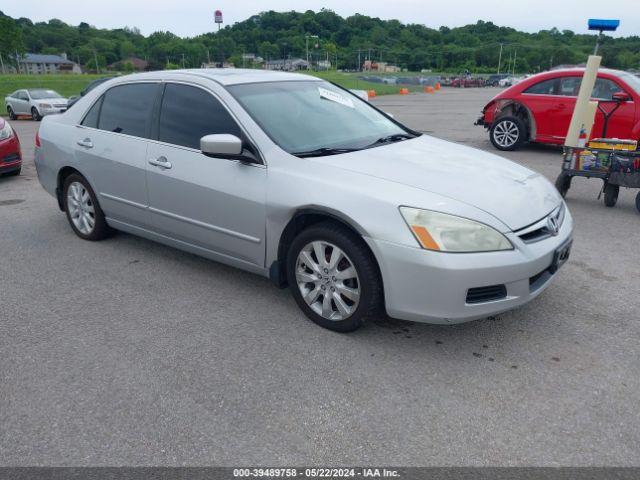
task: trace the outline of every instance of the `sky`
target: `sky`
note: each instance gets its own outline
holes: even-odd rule
[[[0,10],[13,17],[26,17],[36,21],[46,21],[53,17],[75,26],[83,21],[100,28],[138,27],[145,36],[157,30],[168,30],[182,37],[193,36],[214,30],[213,13],[216,9],[222,10],[225,24],[232,24],[265,10],[286,11],[294,10],[298,11],[330,9],[344,17],[357,13],[385,19],[397,19],[405,23],[419,23],[436,29],[441,26],[456,27],[483,20],[529,32],[556,27],[561,30],[568,29],[578,33],[587,33],[587,18],[621,18],[621,25],[615,36],[640,35],[640,9],[636,0],[406,0],[273,0],[269,2],[254,0],[179,0],[111,0],[98,2],[90,0],[0,0]]]

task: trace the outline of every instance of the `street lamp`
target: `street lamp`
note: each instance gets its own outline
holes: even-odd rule
[[[305,37],[306,43],[306,55],[307,67],[308,71],[310,69],[309,54],[309,38],[313,38],[317,39],[320,37],[317,35],[311,35],[307,34]]]

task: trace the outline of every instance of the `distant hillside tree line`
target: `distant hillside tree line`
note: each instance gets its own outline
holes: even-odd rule
[[[146,59],[152,69],[187,67],[198,67],[209,59],[213,62],[230,61],[237,66],[248,65],[243,53],[252,53],[266,60],[297,57],[306,58],[307,43],[312,60],[329,58],[335,68],[355,70],[367,59],[392,63],[411,70],[493,72],[497,70],[501,50],[501,70],[513,70],[517,73],[545,70],[554,65],[582,63],[593,49],[596,35],[579,34],[566,30],[551,29],[528,33],[482,21],[462,27],[433,29],[420,24],[404,24],[396,20],[383,20],[358,14],[344,18],[329,10],[315,12],[264,12],[224,28],[217,33],[212,32],[189,38],[181,38],[168,31],[157,31],[146,37],[136,28],[100,29],[83,22],[76,26],[69,25],[57,19],[35,23],[26,18],[13,19],[0,13],[0,52],[6,60],[26,52],[50,54],[67,53],[69,58],[82,64],[85,69],[96,70],[95,61],[102,68],[133,56]],[[604,65],[611,68],[640,69],[640,36],[616,38],[605,37],[600,49]]]

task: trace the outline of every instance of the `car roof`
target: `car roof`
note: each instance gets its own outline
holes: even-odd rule
[[[214,69],[194,69],[168,70],[135,74],[117,77],[120,80],[143,80],[149,78],[157,79],[159,77],[166,79],[187,75],[191,75],[201,77],[208,78],[224,86],[240,84],[269,82],[290,81],[319,81],[322,79],[309,75],[296,73],[277,71],[250,69],[239,69],[231,68],[225,69],[218,68]]]

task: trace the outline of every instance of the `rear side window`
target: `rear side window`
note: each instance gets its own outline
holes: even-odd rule
[[[93,128],[98,128],[98,124],[100,109],[104,97],[100,97],[100,99],[94,103],[94,104],[85,116],[81,124],[88,127]]]
[[[159,85],[142,83],[117,86],[107,91],[103,98],[98,125],[98,129],[145,138],[149,138],[151,115]]]
[[[185,85],[173,84],[167,84],[162,101],[159,124],[159,140],[171,144],[200,149],[200,137],[211,134],[231,134],[242,138],[240,128],[222,104],[211,94],[199,88]]]
[[[556,94],[557,83],[557,79],[552,79],[543,81],[533,85],[522,93],[533,94],[552,95]]]
[[[559,94],[563,96],[577,96],[578,94],[582,78],[583,77],[565,77],[561,79],[560,86],[560,90]]]

